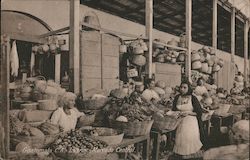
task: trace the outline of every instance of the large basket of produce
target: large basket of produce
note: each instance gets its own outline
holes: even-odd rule
[[[77,123],[77,127],[80,128],[84,126],[89,126],[93,124],[95,120],[96,113],[92,112],[85,112],[85,116],[81,116],[78,121]]]
[[[86,100],[83,101],[84,109],[86,109],[93,110],[100,109],[108,102],[109,98],[107,97],[101,97],[99,98],[93,98]]]
[[[62,135],[50,145],[49,149],[51,149],[58,157],[62,157],[62,158],[71,160],[74,159],[83,159],[100,160],[104,160],[107,155],[107,151],[104,149],[108,146],[105,142],[98,140],[94,139],[88,136],[79,130],[74,130],[76,131],[71,131]]]
[[[153,126],[153,128],[160,130],[175,130],[179,123],[180,123],[181,120],[182,119],[178,117],[173,115],[164,115],[160,113],[156,113],[153,117],[154,121]]]
[[[26,142],[30,147],[35,148],[43,148],[45,147],[56,139],[59,135],[59,129],[58,127],[48,126],[51,128],[44,128],[43,126],[44,122],[41,126],[37,127],[34,126],[27,123],[24,123],[21,121],[16,117],[10,116],[10,140],[13,146],[21,142]],[[44,131],[51,131],[49,135],[48,133]]]
[[[121,130],[123,131],[125,136],[135,136],[146,135],[150,133],[151,128],[154,121],[153,120],[141,121],[125,122],[112,119],[109,119],[109,121],[110,127]]]
[[[119,144],[121,143],[123,139],[124,133],[121,131],[115,129],[103,127],[88,127],[86,128],[84,127],[79,129],[84,133],[85,133],[93,138],[97,140],[100,140],[107,143],[109,145],[114,145]]]

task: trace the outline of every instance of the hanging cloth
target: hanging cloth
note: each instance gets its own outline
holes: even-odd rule
[[[12,76],[17,77],[18,75],[19,63],[19,59],[17,51],[16,41],[13,41],[11,50],[10,55],[10,60],[11,70],[11,74]]]
[[[31,54],[30,65],[30,75],[33,76],[35,63],[35,54],[32,50]]]

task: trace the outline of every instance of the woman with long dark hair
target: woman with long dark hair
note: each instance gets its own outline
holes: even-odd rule
[[[202,156],[201,147],[206,148],[207,144],[206,139],[207,141],[207,137],[204,130],[203,125],[201,118],[203,110],[197,98],[192,94],[192,90],[191,85],[188,81],[183,81],[180,86],[180,94],[178,94],[175,98],[173,102],[173,106],[172,110],[175,111],[180,111],[180,115],[183,117],[180,123],[177,128],[175,138],[175,143],[173,151],[175,154],[179,156],[178,160],[179,159],[192,159],[201,158]]]

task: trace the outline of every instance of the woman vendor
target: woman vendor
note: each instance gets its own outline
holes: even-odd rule
[[[146,81],[146,87],[148,88],[144,90],[142,94],[142,97],[148,102],[158,102],[160,99],[159,95],[152,89],[155,87],[155,81],[152,79],[148,79],[147,83]]]
[[[51,123],[59,125],[60,129],[63,131],[65,131],[74,130],[76,126],[78,118],[81,116],[85,116],[86,115],[82,112],[79,112],[75,106],[74,107],[75,103],[76,96],[74,93],[70,92],[66,92],[60,99],[59,104],[60,102],[60,107],[55,111],[54,112],[51,118]]]
[[[188,81],[183,81],[180,86],[180,94],[179,94],[174,98],[173,105],[173,111],[180,111],[180,116],[184,117],[183,118],[177,128],[176,133],[175,139],[175,143],[173,151],[178,158],[179,159],[192,159],[199,158],[202,156],[201,147],[206,148],[207,143],[206,140],[207,137],[204,130],[202,120],[201,121],[202,111],[203,111],[199,102],[197,98],[192,94],[192,90],[191,85]]]

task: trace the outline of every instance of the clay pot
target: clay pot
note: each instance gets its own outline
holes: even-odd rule
[[[50,47],[46,44],[42,45],[42,48],[44,52],[48,52],[49,48]]]
[[[183,62],[185,61],[185,53],[180,53],[177,58],[178,61]]]
[[[163,63],[165,62],[165,55],[163,54],[157,56],[157,61]]]
[[[223,67],[224,63],[223,59],[219,59],[218,61],[218,65],[221,67]]]
[[[192,62],[196,61],[200,61],[201,58],[199,54],[197,53],[199,52],[192,52],[191,56],[191,60]]]
[[[171,63],[176,63],[176,58],[172,58],[171,61]]]
[[[120,45],[119,48],[119,52],[122,53],[126,53],[127,51],[127,46],[125,45]]]
[[[208,46],[204,46],[203,49],[204,52],[206,53],[210,53],[210,48]]]
[[[57,47],[56,48],[56,44],[50,44],[49,47],[50,51],[55,52]]]
[[[37,52],[38,50],[38,46],[33,46],[32,49],[33,52]]]
[[[134,57],[133,55],[132,62],[134,64],[140,66],[144,66],[146,63],[146,57],[142,55],[135,55]]]
[[[209,69],[208,64],[209,63],[202,63],[201,72],[206,73],[208,72],[208,67]]]
[[[218,64],[214,64],[212,69],[214,73],[215,72],[218,72],[221,68]]]
[[[144,52],[143,48],[139,46],[138,46],[133,49],[133,53],[138,55],[139,54],[143,54]]]
[[[207,61],[209,67],[212,67],[214,65],[214,61],[210,59],[210,60]]]
[[[209,66],[207,72],[208,74],[212,74],[212,66]]]
[[[192,69],[197,70],[199,70],[202,66],[201,62],[199,61],[196,61],[192,62]]]

